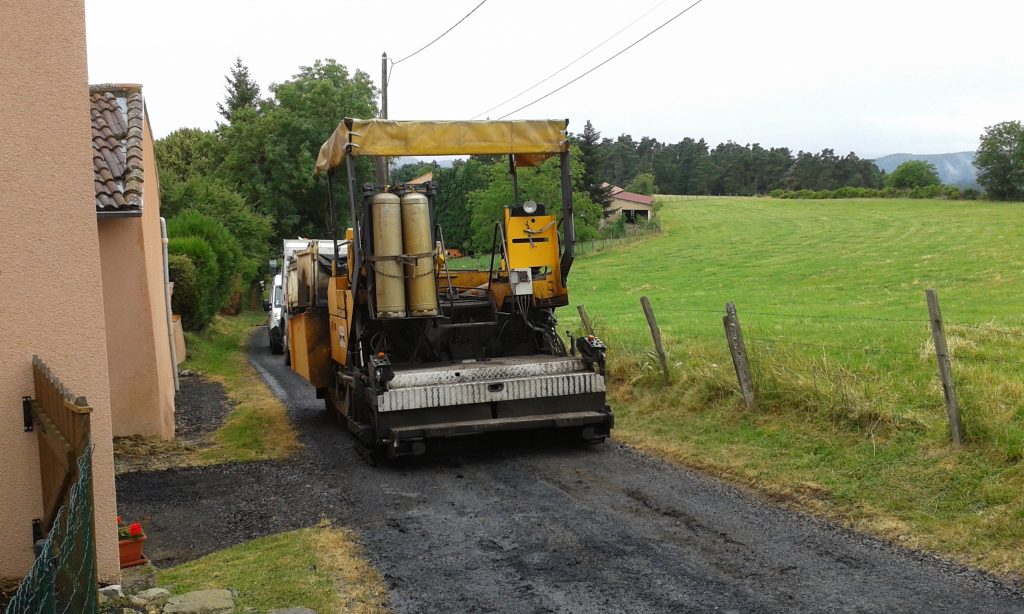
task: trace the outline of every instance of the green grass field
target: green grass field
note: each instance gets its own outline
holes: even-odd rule
[[[579,260],[570,279],[572,305],[583,303],[610,350],[612,404],[618,415],[616,436],[665,456],[753,486],[769,494],[913,546],[937,550],[1006,574],[1024,572],[1024,204],[909,200],[794,200],[704,198],[665,200],[660,213],[665,232],[650,239]],[[961,451],[951,445],[932,344],[924,292],[929,286],[938,289],[968,441]],[[736,302],[759,394],[759,409],[747,413],[738,392],[721,322],[725,301]],[[667,344],[673,384],[663,387],[638,300],[649,295]],[[573,308],[559,311],[567,327],[579,330]]]

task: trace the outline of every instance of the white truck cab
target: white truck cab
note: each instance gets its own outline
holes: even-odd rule
[[[284,350],[284,299],[283,278],[282,274],[276,274],[274,278],[270,293],[270,299],[265,303],[268,313],[268,334],[270,351],[274,354],[281,354]]]

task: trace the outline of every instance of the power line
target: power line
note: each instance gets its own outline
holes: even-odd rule
[[[475,7],[453,25],[422,47],[414,52],[396,61],[391,62],[391,68],[393,69],[394,65],[398,64],[420,53],[441,39],[464,21],[483,5],[488,0],[481,0]]]
[[[618,52],[608,58],[570,81],[525,105],[514,110],[500,117],[499,120],[519,112],[556,93],[578,81],[627,51],[652,35],[695,7],[704,0],[697,0],[684,9],[660,25]]]
[[[562,67],[541,80],[535,83],[526,89],[482,112],[471,118],[475,119],[488,113],[520,97],[536,88],[561,73],[581,60],[616,37],[630,27],[662,5],[669,0],[661,0],[657,4],[625,26],[589,50]]]

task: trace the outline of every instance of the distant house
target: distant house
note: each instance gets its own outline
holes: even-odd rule
[[[90,85],[90,94],[95,205],[100,249],[113,432],[114,436],[135,435],[171,439],[174,435],[174,405],[177,353],[174,342],[174,329],[169,310],[169,289],[165,274],[165,259],[154,143],[141,86],[136,84]]]
[[[627,223],[636,223],[638,219],[649,220],[654,209],[654,198],[646,195],[629,192],[619,187],[603,182],[602,187],[610,188],[611,201],[609,205],[607,219],[614,220],[622,216]]]
[[[433,180],[433,171],[429,171],[424,174],[409,180],[404,183],[413,184],[420,184],[429,182]]]

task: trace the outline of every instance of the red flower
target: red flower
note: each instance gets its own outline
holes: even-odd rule
[[[128,531],[130,536],[136,536],[141,535],[143,531],[142,526],[139,522],[133,522],[129,527]]]
[[[122,517],[121,515],[117,515],[117,523],[118,525],[122,525],[123,523]]]

